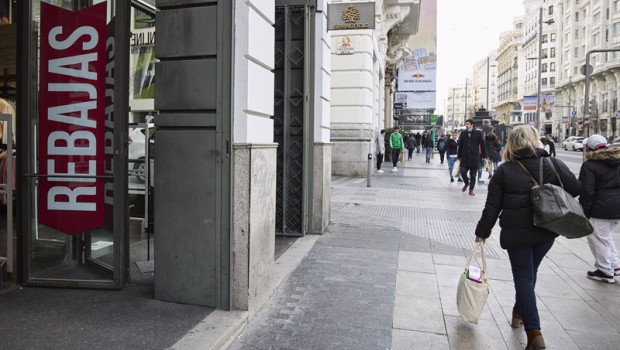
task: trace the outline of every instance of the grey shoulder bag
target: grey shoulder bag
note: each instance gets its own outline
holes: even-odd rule
[[[539,167],[539,181],[537,182],[526,169],[521,162],[517,162],[529,176],[534,183],[534,185],[531,190],[531,199],[533,210],[533,221],[535,226],[543,228],[560,235],[570,238],[578,238],[586,236],[593,232],[593,227],[585,215],[581,206],[575,198],[564,190],[562,181],[554,166],[553,162],[547,157],[541,157]],[[561,186],[554,185],[549,183],[543,184],[543,159],[546,159],[559,181]]]

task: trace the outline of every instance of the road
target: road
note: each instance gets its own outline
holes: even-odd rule
[[[575,151],[566,151],[561,148],[559,143],[556,143],[556,150],[557,158],[563,161],[576,176],[578,176],[583,160],[583,153]]]

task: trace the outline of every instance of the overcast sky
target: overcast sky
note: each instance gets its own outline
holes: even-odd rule
[[[522,0],[437,0],[437,58],[438,62],[437,73],[437,94],[436,101],[437,107],[436,114],[444,114],[444,105],[449,93],[449,87],[458,84],[464,84],[466,77],[470,77],[475,62],[486,57],[488,53],[498,48],[499,41],[499,33],[511,29],[514,16],[524,15]]]

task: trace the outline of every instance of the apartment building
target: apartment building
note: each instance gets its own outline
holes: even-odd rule
[[[474,115],[473,110],[474,100],[473,95],[473,89],[469,82],[469,78],[466,84],[462,84],[450,87],[449,90],[449,94],[446,102],[445,111],[445,119],[446,127],[448,130],[456,127],[463,126],[466,119]],[[466,109],[470,111],[470,113],[466,113]]]
[[[521,107],[519,89],[519,68],[523,63],[519,61],[519,54],[522,45],[523,27],[523,17],[519,16],[514,19],[512,29],[500,34],[499,45],[497,51],[497,104],[493,106],[496,111],[497,118],[500,124],[519,124],[523,123],[521,112]]]
[[[569,1],[557,1],[558,40],[557,49],[560,53],[559,58],[559,68],[556,104],[563,106],[558,109],[562,111],[561,138],[571,135],[589,135],[593,133],[599,133],[607,137],[617,137],[617,126],[618,96],[620,92],[620,52],[611,51],[620,48],[620,1],[612,0],[573,0]],[[586,54],[591,50],[608,50],[612,52],[597,53],[590,56],[591,71],[589,81],[589,97],[585,97],[585,70]],[[589,115],[589,121],[584,118]]]
[[[473,103],[473,108],[477,110],[483,107],[489,111],[493,109],[497,102],[497,70],[496,53],[494,50],[484,58],[475,63],[472,71]]]

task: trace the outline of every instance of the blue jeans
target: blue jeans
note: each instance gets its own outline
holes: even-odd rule
[[[455,157],[448,157],[448,162],[450,177],[451,180],[453,180],[453,171],[454,165],[456,161],[457,158]]]
[[[478,163],[478,181],[482,180],[481,179],[482,174],[483,170],[483,160],[480,156]]]
[[[536,303],[535,288],[538,268],[541,262],[554,243],[553,239],[552,241],[546,243],[523,247],[507,249],[511,264],[516,294],[513,312],[518,313],[522,318],[525,330],[536,329],[540,329],[540,320]]]
[[[427,164],[429,161],[430,163],[431,155],[433,148],[431,147],[427,147],[426,150],[426,160]]]

